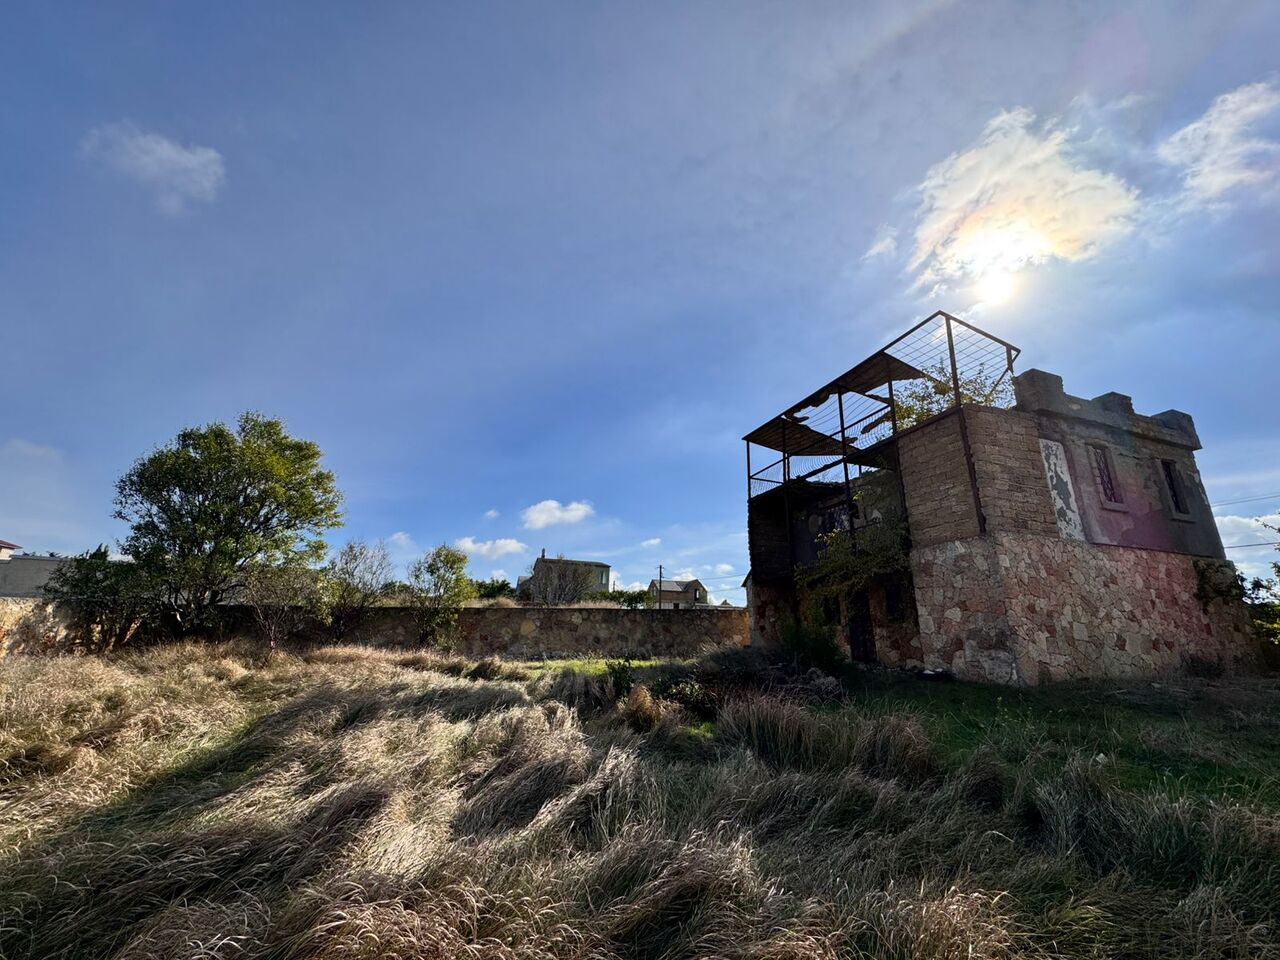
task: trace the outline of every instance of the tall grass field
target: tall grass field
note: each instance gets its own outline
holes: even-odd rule
[[[105,658],[10,658],[0,663],[0,958],[749,958],[1280,957],[1280,690],[1274,680],[1192,681],[1021,691],[866,674],[839,683],[726,653],[684,663],[515,664],[341,647],[260,657],[230,646],[180,644]]]

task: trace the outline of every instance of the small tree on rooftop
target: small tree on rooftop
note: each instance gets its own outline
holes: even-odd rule
[[[321,451],[315,443],[288,436],[281,421],[245,412],[234,429],[220,422],[181,431],[170,443],[139,459],[117,483],[114,515],[131,526],[123,546],[156,585],[158,602],[172,630],[185,634],[209,625],[214,607],[244,588],[247,569],[256,566],[308,565],[324,558],[323,531],[340,525],[340,498],[332,473],[320,467]]]
[[[343,639],[367,622],[375,605],[386,596],[393,581],[393,565],[387,548],[383,543],[371,544],[354,540],[344,545],[333,557],[325,569],[325,581],[331,634],[336,639]]]
[[[898,430],[904,429],[954,407],[954,388],[949,365],[940,361],[936,366],[925,368],[926,378],[908,381],[895,381],[894,398]],[[1014,399],[1012,385],[1004,370],[994,373],[988,373],[984,364],[979,364],[976,369],[959,376],[961,396],[966,404],[1003,407],[1011,405]]]
[[[442,544],[413,562],[408,569],[409,598],[421,640],[440,646],[446,646],[452,641],[458,618],[459,611],[465,602],[475,597],[475,584],[466,574],[468,558],[465,553],[447,545]]]

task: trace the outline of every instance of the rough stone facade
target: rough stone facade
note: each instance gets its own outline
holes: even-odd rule
[[[907,515],[909,519],[913,543],[923,546],[979,535],[979,526],[963,449],[959,419],[955,416],[943,416],[902,435],[898,445],[899,466]]]
[[[1214,663],[1228,672],[1253,666],[1248,617],[1240,604],[1225,591],[1215,596],[1204,587],[1230,577],[1231,567],[1224,561],[1142,549],[1096,545],[1054,537],[993,534],[985,538],[948,542],[912,552],[920,635],[878,651],[886,662],[954,671],[960,677],[1024,684],[1083,678],[1167,674]]]
[[[1061,377],[1033,369],[1013,379],[1016,401],[1012,409],[970,405],[947,411],[892,436],[876,471],[899,479],[910,542],[909,577],[884,577],[861,594],[840,599],[841,630],[855,657],[870,656],[883,663],[948,670],[968,679],[1024,684],[1083,678],[1146,676],[1189,670],[1245,670],[1255,665],[1258,651],[1194,461],[1200,443],[1191,417],[1175,409],[1151,416],[1135,414],[1130,397],[1113,392],[1089,400],[1064,393]],[[757,585],[751,603],[755,643],[776,643],[776,627],[766,629],[768,618],[797,613],[794,581],[775,572],[767,588]],[[803,529],[809,508],[801,485],[789,504],[796,529]],[[905,586],[913,603],[888,602]],[[794,567],[803,568],[805,555],[792,550]],[[763,527],[751,512],[753,538]]]
[[[70,638],[65,619],[52,605],[40,599],[0,597],[0,656],[13,652],[45,652],[64,648]]]
[[[591,656],[608,657],[634,657],[693,656],[706,646],[747,645],[751,642],[749,619],[745,608],[719,608],[668,610],[597,608],[492,608],[464,608],[459,623],[459,651],[471,656],[494,654],[520,659],[532,659]]]
[[[745,608],[712,608],[688,610],[637,610],[602,607],[467,607],[460,610],[455,651],[470,657],[497,655],[516,659],[692,656],[707,645],[750,645],[750,624]],[[396,608],[379,610],[373,621],[353,640],[381,645],[414,646],[418,642],[411,611]]]
[[[1014,379],[1018,402],[1014,409],[967,407],[901,436],[899,462],[913,545],[911,563],[919,633],[876,629],[876,656],[883,662],[950,670],[963,677],[1024,684],[1067,679],[1161,674],[1213,664],[1226,671],[1250,668],[1256,655],[1246,612],[1229,588],[1206,596],[1204,583],[1230,584],[1235,570],[1226,560],[1193,457],[1200,443],[1190,417],[1175,410],[1149,417],[1135,414],[1129,397],[1114,393],[1090,400],[1065,394],[1060,378],[1034,369]],[[968,431],[977,491],[969,479],[961,438],[961,416]]]

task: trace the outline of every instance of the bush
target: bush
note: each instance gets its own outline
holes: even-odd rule
[[[409,568],[409,598],[421,640],[444,648],[452,643],[460,607],[475,596],[475,583],[466,575],[467,555],[461,551],[442,544],[412,563]]]
[[[635,681],[635,671],[631,661],[628,657],[622,660],[611,660],[606,662],[605,666],[606,674],[617,697],[622,698],[628,695]]]
[[[65,606],[70,612],[81,642],[90,650],[109,652],[128,643],[148,621],[152,621],[159,608],[157,587],[145,568],[132,562],[112,560],[105,545],[58,566],[43,588],[46,600]]]
[[[631,688],[626,698],[622,713],[629,725],[638,732],[651,732],[659,726],[663,716],[660,704],[653,696],[648,687],[642,684],[637,684]]]
[[[781,628],[779,646],[781,653],[802,669],[816,668],[832,675],[840,673],[848,662],[846,654],[836,639],[836,627],[824,625],[813,625],[788,622]]]

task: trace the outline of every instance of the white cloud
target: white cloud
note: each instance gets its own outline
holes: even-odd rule
[[[729,575],[733,573],[734,569],[733,565],[726,563],[719,563],[714,566],[714,572],[718,575]]]
[[[1267,524],[1272,528],[1280,526],[1280,513],[1256,517],[1230,515],[1220,515],[1215,518],[1224,545],[1228,547],[1246,544],[1259,544],[1263,545],[1228,551],[1228,556],[1246,577],[1259,577],[1270,578],[1273,574],[1271,564],[1280,559],[1275,547],[1270,545],[1275,541],[1280,540],[1280,536],[1263,524]]]
[[[492,520],[498,518],[500,514],[496,509],[488,509],[484,514],[484,518],[488,520]]]
[[[506,571],[502,569],[493,569],[490,573],[490,579],[503,580],[508,579],[508,575]]]
[[[411,535],[404,531],[398,531],[388,536],[384,541],[393,562],[397,568],[403,569],[408,563],[422,555],[424,551],[414,540]]]
[[[1094,257],[1103,247],[1132,231],[1138,206],[1137,191],[1118,176],[1088,167],[1072,153],[1068,130],[1049,124],[1037,126],[1032,112],[1019,108],[999,115],[989,122],[979,142],[969,150],[951,156],[930,168],[921,184],[911,268],[919,272],[919,285],[944,286],[1053,260],[1080,261]]]
[[[594,509],[591,504],[585,501],[576,501],[562,505],[558,500],[548,499],[535,504],[521,512],[525,528],[535,530],[554,525],[576,523],[593,515]]]
[[[159,206],[163,212],[175,215],[184,211],[190,202],[213,202],[225,179],[223,157],[213,148],[201,146],[184,146],[160,134],[142,130],[132,123],[126,121],[103,125],[90,131],[81,143],[83,153],[118,173],[129,177],[153,189]]]
[[[659,546],[662,542],[661,538],[655,537],[642,541],[640,545],[643,548],[651,548]]]
[[[502,538],[485,541],[478,541],[468,535],[455,541],[455,546],[469,555],[483,557],[489,559],[496,559],[504,555],[522,553],[527,549],[527,545],[513,538]]]
[[[891,225],[882,223],[878,226],[871,245],[864,254],[862,258],[864,261],[873,259],[883,256],[892,256],[897,250],[897,229]]]
[[[1204,114],[1166,139],[1157,149],[1157,156],[1168,164],[1183,168],[1184,201],[1190,206],[1218,204],[1228,191],[1247,186],[1269,186],[1275,182],[1280,161],[1280,143],[1255,135],[1255,126],[1280,108],[1280,88],[1267,81],[1242,86],[1216,98]]]

